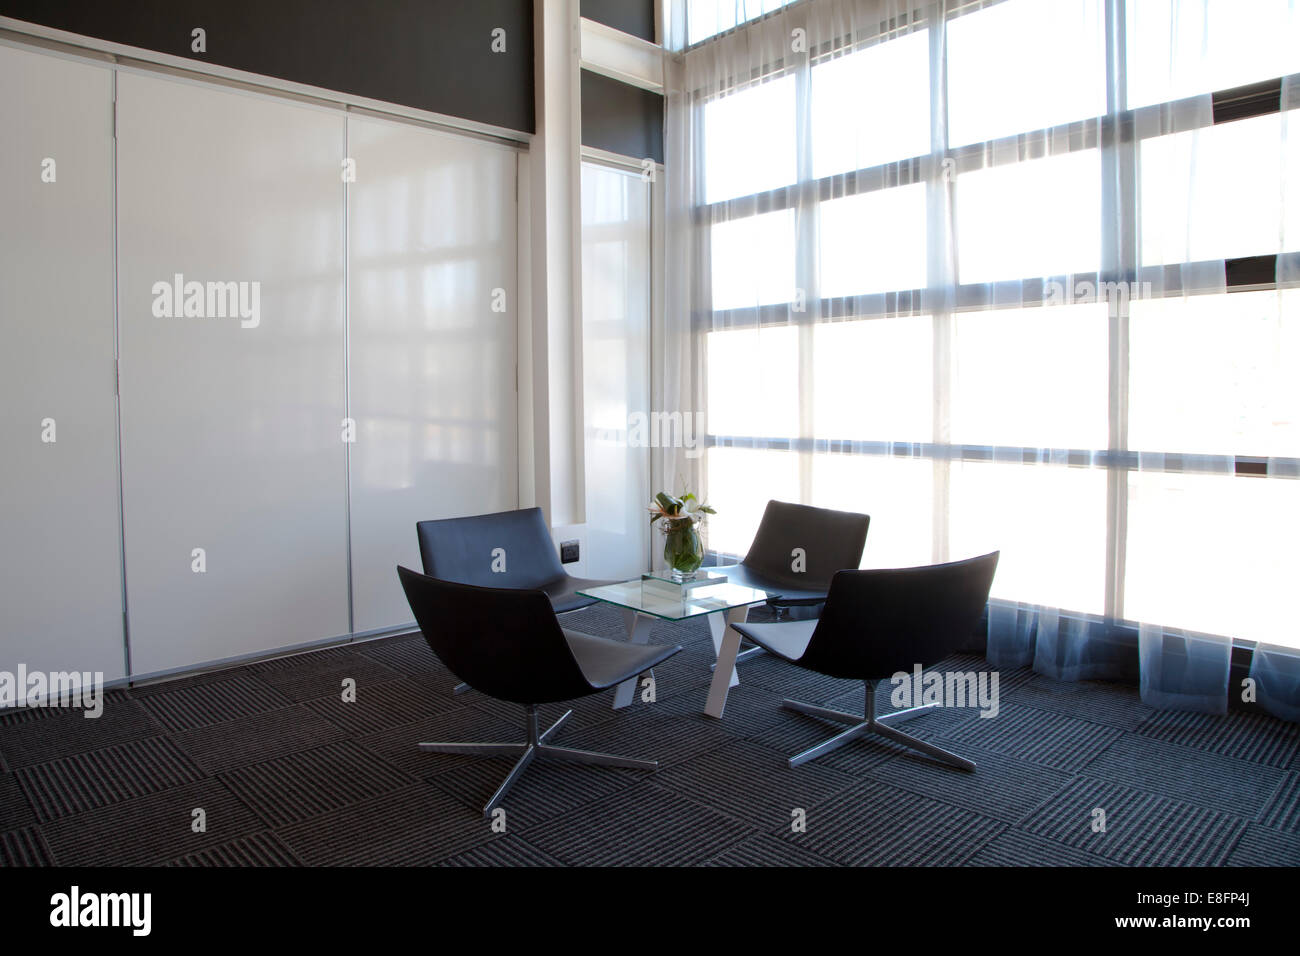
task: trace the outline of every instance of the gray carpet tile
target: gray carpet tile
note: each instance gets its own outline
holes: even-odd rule
[[[288,698],[247,671],[233,671],[227,679],[180,688],[174,691],[160,691],[138,698],[140,704],[168,731],[184,731],[247,717],[282,708],[292,703]]]
[[[703,708],[712,674],[709,667],[713,662],[711,656],[708,661],[684,661],[681,669],[674,672],[665,670],[666,665],[661,665],[653,670],[653,701],[643,701],[642,697],[649,689],[642,678],[636,685],[637,702],[663,704],[670,701],[684,700],[684,706],[693,703],[699,709]],[[671,664],[677,659],[672,658],[666,663]]]
[[[445,792],[425,783],[418,783],[276,830],[277,836],[307,865],[430,865],[498,837],[480,813],[472,813]]]
[[[437,658],[422,635],[418,634],[373,640],[354,645],[356,653],[374,660],[386,667],[399,673],[420,678],[422,682],[426,677],[441,676],[454,684],[454,679],[447,668]],[[429,684],[431,692],[436,684]]]
[[[713,656],[710,627],[705,618],[696,615],[696,617],[674,622],[656,618],[652,623],[649,639],[651,643],[662,644],[682,644],[685,654],[696,654]]]
[[[97,718],[86,717],[81,711],[61,709],[41,709],[41,716],[34,719],[18,720],[0,729],[0,748],[4,753],[8,767],[12,770],[74,754],[103,748],[158,734],[164,729],[136,702],[123,696],[106,703],[103,713]]]
[[[0,866],[49,866],[54,865],[55,860],[39,828],[34,826],[6,832],[0,832]]]
[[[711,867],[752,867],[756,866],[809,867],[826,867],[835,865],[830,861],[798,846],[793,845],[770,834],[759,834],[732,847],[704,864]]]
[[[86,708],[78,703],[74,706],[39,706],[0,706],[0,733],[6,732],[7,728],[36,724],[48,720],[56,720],[83,716]],[[124,688],[113,688],[102,692],[104,713],[129,710],[130,693]]]
[[[1037,676],[1030,667],[1012,668],[994,666],[981,654],[966,652],[954,654],[935,665],[933,669],[941,672],[956,671],[964,672],[968,671],[998,673],[998,691],[1000,695],[1010,695],[1032,682]]]
[[[559,861],[534,847],[525,840],[507,835],[501,839],[483,845],[441,861],[436,865],[444,867],[493,867],[516,866],[539,867],[557,867],[562,865]]]
[[[131,698],[140,701],[155,694],[168,693],[230,680],[237,676],[250,673],[246,665],[230,665],[209,670],[175,677],[151,678],[131,685],[128,692]]]
[[[743,683],[733,688],[729,692],[722,720],[730,728],[742,728],[747,736],[759,737],[782,719],[780,707],[782,699],[781,695],[753,684]],[[691,692],[679,694],[660,700],[654,705],[666,713],[709,721],[715,719],[704,714],[704,707],[707,700],[708,686],[707,682],[695,685]]]
[[[353,680],[358,696],[370,687],[403,676],[400,672],[384,665],[371,657],[350,650],[345,653],[320,652],[287,659],[297,661],[295,667],[270,666],[268,662],[250,667],[259,680],[273,687],[287,698],[296,702],[333,695],[341,697],[344,691],[344,680]]]
[[[57,708],[31,707],[21,707],[11,706],[0,707],[0,728],[12,727],[52,718],[57,716],[59,712]]]
[[[1300,773],[1290,770],[1279,783],[1256,818],[1262,824],[1271,828],[1294,834],[1300,834]]]
[[[523,832],[562,814],[587,805],[631,786],[647,772],[576,764],[549,759],[540,759],[533,762],[511,789],[503,806],[507,827]],[[516,760],[507,757],[476,760],[427,778],[428,782],[448,792],[470,811],[479,812],[513,767]]]
[[[915,721],[923,721],[928,733],[934,734],[947,727],[978,717],[979,708],[939,706],[903,719],[899,726]],[[853,691],[825,701],[809,700],[805,701],[856,715],[864,714],[865,702],[862,688],[858,687]],[[890,697],[887,684],[882,686],[875,699],[877,715],[883,717],[911,707],[897,705]]]
[[[999,834],[970,859],[966,865],[988,867],[1043,867],[1050,866],[1087,867],[1115,867],[1121,865],[1105,857],[1079,849],[1065,846],[1037,835],[1024,832],[1013,828]]]
[[[1070,774],[1024,760],[965,744],[952,743],[943,738],[918,737],[975,762],[978,768],[972,773],[955,768],[915,751],[905,751],[896,759],[868,769],[864,776],[925,796],[937,797],[947,802],[1009,824],[1015,824],[1047,800],[1069,781]],[[899,728],[907,730],[906,720]]]
[[[199,781],[205,774],[168,737],[158,736],[61,758],[20,769],[15,775],[39,819],[43,822]]]
[[[715,659],[711,643],[706,635],[693,647],[685,648],[654,668],[657,697],[671,696],[710,680]],[[659,646],[673,643],[666,640],[651,642]],[[743,680],[745,663],[740,665]]]
[[[526,736],[522,719],[516,724],[508,724],[468,706],[462,706],[437,715],[358,738],[358,742],[396,768],[414,777],[425,778],[477,761],[476,757],[423,751],[417,746],[421,742],[462,742],[471,741],[494,742],[522,742]]]
[[[1214,866],[1222,863],[1246,827],[1244,819],[1110,782],[1086,777],[1077,777],[1023,822],[1019,828],[1073,848],[1094,853],[1128,866]],[[1105,832],[1093,830],[1095,808],[1105,813]]]
[[[171,861],[166,865],[179,867],[290,867],[303,865],[292,852],[273,832],[259,832],[214,847],[206,848]]]
[[[745,735],[748,739],[783,756],[787,759],[816,745],[847,729],[847,725],[832,722],[807,715],[780,710],[778,720],[761,732]],[[839,771],[859,779],[868,769],[894,759],[904,752],[901,747],[876,735],[869,735],[856,740],[814,761],[818,765]],[[917,720],[929,720],[928,716]]]
[[[219,779],[271,827],[282,826],[352,804],[382,793],[408,786],[414,781],[353,741],[348,740],[254,764],[220,775]]]
[[[679,654],[653,669],[655,702],[660,703],[683,696],[697,697],[702,707],[711,673],[709,668],[713,661],[711,653],[707,661],[702,658],[689,659]],[[638,679],[636,695],[639,699],[646,689],[644,683]],[[606,693],[613,694],[612,689]]]
[[[1285,722],[1264,714],[1254,713],[1235,713],[1220,715],[1164,710],[1152,712],[1136,731],[1141,735],[1285,769],[1300,751],[1300,725]]]
[[[462,704],[449,688],[427,680],[404,677],[380,683],[359,685],[354,699],[346,699],[340,694],[332,694],[303,702],[305,707],[352,735],[371,734],[453,709]]]
[[[663,664],[663,668],[678,671],[687,681],[694,681],[709,674],[716,659],[716,652],[712,643],[711,632],[699,621],[687,621],[677,625],[662,623],[653,633],[650,643],[661,646],[680,646],[681,650]]]
[[[559,619],[564,627],[599,636],[623,638],[627,635],[623,611],[609,604],[595,604],[578,610],[560,615]],[[669,628],[668,633],[674,632]]]
[[[922,670],[923,675],[974,674],[978,682],[981,674],[990,695],[993,690],[993,675],[997,677],[997,700],[1004,701],[1036,676],[1029,668],[1011,669],[997,669],[981,656],[963,653],[951,655],[933,666]],[[908,700],[915,692],[914,685],[890,678],[876,682],[876,711],[881,714],[917,705],[922,702]],[[863,705],[864,688],[861,682],[856,682],[846,696],[855,706],[855,710],[860,712]],[[964,706],[973,710],[979,707],[977,691]],[[964,694],[968,688],[964,681],[961,686]],[[900,702],[893,701],[896,694],[900,695]]]
[[[247,806],[216,780],[206,780],[66,817],[41,826],[57,863],[64,866],[160,865],[169,860],[231,841],[265,827]],[[206,830],[195,832],[195,809],[204,810]]]
[[[1054,680],[1040,675],[1031,675],[1031,679],[1017,688],[1011,698],[1014,703],[1073,716],[1128,731],[1134,730],[1156,711],[1141,703],[1137,687],[1116,682],[1090,681],[1067,682]]]
[[[648,781],[606,797],[599,802],[571,812],[527,832],[527,841],[567,865],[681,866],[703,863],[756,832],[731,818],[657,786]]]
[[[764,654],[739,664],[741,680],[788,697],[820,702],[830,700],[846,694],[862,695],[862,682],[829,677],[799,667],[772,655]]]
[[[1125,733],[1082,769],[1087,776],[1107,780],[1140,790],[1145,790],[1200,806],[1253,819],[1282,783],[1286,772],[1215,753]]]
[[[299,651],[267,658],[244,665],[251,673],[262,674],[281,672],[287,673],[313,671],[328,671],[351,660],[361,645],[349,642],[312,650]]]
[[[1228,866],[1258,866],[1300,868],[1300,834],[1283,834],[1257,824],[1249,824],[1224,863]]]
[[[0,728],[11,722],[23,723],[67,714],[71,712],[79,714],[85,709],[81,701],[71,701],[66,704],[60,702],[56,699],[53,706],[8,707],[0,708]],[[132,697],[128,687],[121,685],[101,690],[103,705],[106,711],[124,706]]]
[[[24,827],[36,822],[36,814],[13,773],[0,773],[0,832]]]
[[[851,711],[861,707],[861,683],[819,677],[767,655],[746,662],[721,721],[702,714],[714,653],[704,621],[655,624],[651,640],[687,648],[656,671],[658,700],[613,711],[611,691],[569,703],[575,712],[555,743],[662,761],[656,773],[538,761],[503,802],[508,832],[494,834],[480,807],[511,767],[511,761],[421,752],[423,740],[523,740],[523,710],[477,693],[452,695],[454,680],[417,634],[346,645],[109,693],[103,718],[41,708],[0,713],[0,864],[163,864],[206,866],[333,864],[494,866],[611,863],[747,865],[916,864],[1027,865],[1184,864],[1300,865],[1297,725],[1235,711],[1223,717],[1151,711],[1128,686],[1090,682],[1063,685],[1022,670],[1000,672],[1001,714],[984,720],[973,710],[940,709],[899,723],[901,729],[978,761],[976,774],[963,774],[881,738],[861,740],[792,771],[787,758],[835,734],[842,726],[779,709],[786,695]],[[566,617],[565,625],[615,638],[625,633],[618,610],[599,606]],[[936,670],[987,670],[983,658],[955,654]],[[1110,818],[1105,841],[1091,833],[1089,812],[1102,800]],[[796,802],[807,811],[808,833],[791,833],[790,812]],[[190,813],[198,805],[208,811],[208,832],[193,834]],[[343,676],[358,679],[358,701],[340,700]],[[543,707],[548,724],[566,707]]]
[[[218,725],[219,729],[201,728],[172,734],[174,741],[208,774],[215,774],[343,739],[347,735],[329,721],[300,704]]]
[[[747,741],[737,741],[656,773],[654,781],[657,785],[706,805],[763,831],[768,831],[788,823],[794,809],[815,806],[857,782],[853,776],[813,762],[792,771],[783,754]]]
[[[609,690],[567,702],[539,706],[539,725],[545,730],[568,710],[573,711],[560,732],[566,736],[578,730],[592,727],[619,716],[625,711],[613,709],[614,691]],[[470,691],[453,698],[464,705],[517,729],[507,739],[523,738],[525,731],[526,709],[518,703],[496,699],[476,691]],[[626,710],[635,711],[645,707],[638,697]]]
[[[1006,825],[984,815],[876,781],[868,781],[844,792],[823,805],[808,810],[806,832],[794,833],[786,826],[780,838],[842,865],[865,866],[961,865],[1001,831]]]
[[[723,721],[686,719],[656,710],[656,705],[644,705],[629,718],[612,720],[587,729],[576,729],[571,733],[562,733],[561,745],[575,748],[605,752],[639,759],[658,760],[660,768],[671,766],[720,747],[731,738]]]
[[[1059,770],[1074,771],[1085,766],[1122,734],[1120,730],[1069,716],[1008,703],[1001,707],[996,717],[977,717],[958,722],[943,729],[945,738],[961,743],[969,743],[991,751],[1016,757]]]

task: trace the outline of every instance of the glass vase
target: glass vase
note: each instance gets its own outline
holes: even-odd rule
[[[693,579],[704,558],[704,549],[699,530],[699,520],[693,517],[667,519],[662,528],[665,536],[664,559],[673,580],[678,583]]]

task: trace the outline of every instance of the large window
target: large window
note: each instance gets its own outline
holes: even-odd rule
[[[795,0],[691,0],[688,6],[687,43],[695,44],[786,6]]]
[[[1300,203],[1281,201],[1280,183],[1300,183],[1299,148],[1286,149],[1278,89],[1300,69],[1300,45],[1280,40],[1286,2],[1181,4],[1167,0],[1005,0],[957,8],[943,25],[924,22],[926,9],[883,23],[871,38],[851,29],[746,76],[745,85],[700,96],[704,178],[695,209],[708,241],[712,300],[693,317],[711,437],[705,461],[709,497],[721,510],[710,529],[709,548],[728,555],[746,551],[768,497],[871,513],[864,566],[897,566],[964,557],[995,546],[1004,552],[993,596],[1087,614],[1283,643],[1281,598],[1300,577],[1300,548],[1272,530],[1300,513],[1300,290],[1278,287],[1277,262],[1300,257]],[[1189,588],[1190,568],[1213,552],[1223,588]]]

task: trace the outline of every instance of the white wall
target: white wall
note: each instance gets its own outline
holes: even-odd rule
[[[117,449],[114,364],[111,70],[0,45],[0,308],[0,447],[4,447],[3,494],[0,504],[0,669],[102,671],[107,681],[125,675],[118,507]],[[42,441],[45,419],[53,419],[53,442]],[[52,183],[41,179],[46,159],[54,160]]]
[[[354,118],[348,120],[348,153],[356,162],[357,180],[349,186],[350,412],[357,423],[357,440],[351,447],[350,487],[354,630],[360,633],[413,619],[394,570],[397,563],[420,569],[415,521],[512,509],[518,504],[516,357],[516,152],[510,148],[379,120]]]
[[[408,624],[412,617],[396,581],[395,564],[419,565],[416,520],[518,506],[517,343],[519,325],[517,151],[508,146],[183,77],[89,64],[74,58],[0,45],[1,233],[0,309],[7,347],[0,351],[0,431],[8,452],[0,525],[0,669],[98,670],[110,681],[129,675],[142,676],[182,670]],[[245,292],[252,314],[209,314],[227,288]],[[187,288],[175,302],[160,294],[179,275],[201,292],[186,314]],[[45,156],[57,159],[57,182],[40,182]],[[54,419],[56,443],[40,441],[45,418]],[[345,182],[344,159],[355,161],[356,181]],[[115,359],[120,351],[120,417]]]
[[[48,406],[59,423],[59,443],[19,455],[6,475],[0,657],[123,674],[122,547],[135,675],[182,669],[409,621],[390,565],[418,563],[413,524],[419,518],[513,507],[524,493],[575,526],[591,574],[634,574],[646,565],[644,470],[631,450],[604,441],[608,417],[648,403],[638,351],[649,360],[641,297],[595,288],[591,329],[584,328],[578,128],[576,0],[553,6],[538,0],[539,128],[528,157],[498,146],[194,80],[98,65],[49,53],[0,47],[4,127],[23,149],[3,151],[3,314],[8,350],[0,354],[6,449],[30,443]],[[153,285],[179,272],[193,282],[261,282],[260,327],[241,330],[238,320],[153,316]],[[113,397],[114,307],[121,311],[124,543],[118,513],[118,422]],[[119,77],[118,296],[113,302],[113,76]],[[47,141],[61,153],[58,192],[35,190],[28,166]],[[486,319],[470,288],[505,288],[509,310]],[[344,186],[338,167],[346,150],[359,160],[357,182]],[[640,243],[639,209],[633,206],[620,243]],[[342,442],[342,419],[349,410],[357,421],[356,445]],[[206,572],[192,571],[194,548],[205,549]],[[34,311],[60,322],[23,325]],[[345,321],[352,313],[350,383]],[[517,404],[511,394],[520,377],[527,392]],[[351,267],[353,288],[343,289],[343,263]],[[76,574],[72,599],[63,575]]]
[[[629,417],[648,412],[650,400],[650,184],[638,173],[586,161],[582,166],[582,314],[586,482],[585,573],[600,578],[635,577],[648,568],[649,449],[629,441]]]
[[[118,89],[118,192],[121,347],[122,450],[128,608],[134,673],[151,673],[338,636],[348,633],[344,413],[343,117],[336,112],[189,82],[121,72]],[[233,317],[156,317],[154,283],[171,283],[178,272],[187,280],[260,283],[259,324]],[[204,549],[207,570],[195,573],[193,550]]]

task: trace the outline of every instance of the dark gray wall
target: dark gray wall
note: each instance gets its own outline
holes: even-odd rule
[[[581,73],[581,139],[583,145],[593,147],[636,158],[651,157],[662,164],[664,157],[664,99],[661,95],[626,84],[583,69]]]
[[[0,15],[123,44],[527,132],[535,131],[532,0],[157,0],[0,0]],[[191,31],[198,26],[206,30],[207,52],[202,54],[191,50]],[[492,30],[505,29],[506,52],[492,52]]]
[[[655,0],[580,0],[580,16],[593,20],[651,42],[655,42]]]

